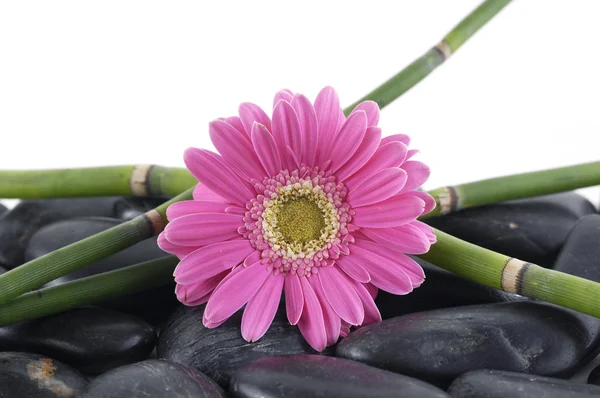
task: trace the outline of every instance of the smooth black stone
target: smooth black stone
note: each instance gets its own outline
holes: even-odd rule
[[[165,397],[180,398],[225,398],[226,396],[223,390],[208,377],[187,366],[163,360],[152,359],[114,369],[99,376],[90,383],[80,398],[161,398]]]
[[[450,308],[406,315],[394,318],[356,330],[338,344],[336,355],[443,385],[465,372],[485,368],[520,372],[559,377],[568,377],[580,368],[597,352],[598,333],[573,313],[545,303],[529,301],[512,302]]]
[[[36,398],[76,397],[84,390],[88,382],[85,377],[69,366],[50,358],[30,353],[0,352],[0,397],[13,398],[25,397]]]
[[[8,271],[4,268],[5,267],[0,266],[0,275],[6,272]]]
[[[380,290],[376,299],[377,305],[384,319],[406,314],[450,307],[512,301],[529,300],[526,297],[497,290],[459,276],[427,262],[419,258],[414,258],[424,269],[427,281],[408,295],[394,295]]]
[[[7,214],[8,210],[1,202],[0,205],[0,217],[2,217],[6,212]]]
[[[122,220],[96,217],[98,218],[76,218],[57,222],[41,228],[31,239],[27,247],[25,256],[27,261],[40,257],[60,248],[103,231],[120,224]],[[104,303],[102,306],[142,317],[153,324],[157,324],[165,320],[176,308],[177,300],[174,291],[174,283],[161,287],[130,295]],[[77,279],[117,269],[134,264],[159,258],[169,255],[156,246],[156,237],[143,241],[124,250],[88,265],[47,284],[47,286],[51,286]]]
[[[141,214],[152,202],[147,199],[135,199],[123,197],[97,197],[95,198],[80,198],[33,200],[22,201],[0,219],[0,264],[13,268],[23,263],[25,258],[25,249],[32,236],[42,227],[51,223],[76,217],[118,217],[125,218]]]
[[[588,377],[588,383],[600,386],[600,366],[597,366],[591,371]]]
[[[445,392],[431,385],[416,379],[371,367],[357,362],[337,358],[314,355],[291,355],[285,356],[261,358],[235,371],[231,380],[230,389],[234,397],[245,398],[279,397],[284,398],[323,397],[357,398],[370,397],[389,398],[401,396],[405,398],[419,398],[424,397],[439,398],[450,397]]]
[[[466,373],[455,380],[448,389],[448,393],[455,398],[504,398],[508,397],[521,398],[588,398],[600,396],[600,387],[553,378],[537,376],[511,372],[483,369]]]
[[[154,328],[140,318],[96,307],[85,307],[56,315],[4,327],[0,327],[0,351],[28,351],[50,356],[70,365],[87,374],[97,374],[122,365],[146,359],[155,346],[157,337]]]
[[[120,197],[118,201],[115,202],[113,209],[114,212],[113,217],[126,220],[132,219],[144,213],[157,207],[169,199],[166,197],[150,197],[146,198],[134,197]]]
[[[258,342],[248,343],[241,336],[241,323],[242,311],[239,311],[223,324],[217,328],[209,329],[203,326],[202,319],[205,305],[194,307],[181,306],[165,324],[160,334],[157,349],[158,357],[191,366],[210,377],[222,386],[226,386],[235,369],[261,357],[294,354],[315,353],[302,336],[296,326],[290,325],[285,314],[285,306],[280,307],[267,333]],[[324,353],[329,354],[330,350]]]
[[[430,225],[459,238],[500,253],[547,267],[552,266],[569,232],[579,218],[596,212],[594,207],[585,197],[572,192],[530,199],[520,200],[467,209],[444,216],[431,218],[425,221]]]

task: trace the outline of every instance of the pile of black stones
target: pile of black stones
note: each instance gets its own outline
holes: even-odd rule
[[[398,297],[381,292],[376,300],[384,318],[383,322],[357,329],[321,354],[311,349],[294,326],[288,325],[282,305],[268,333],[256,343],[245,343],[240,334],[240,312],[216,330],[202,326],[203,307],[186,307],[177,303],[172,285],[24,323],[0,328],[0,397],[250,397],[484,397],[600,397],[600,324],[600,320],[571,310],[485,287],[418,259],[426,271],[427,281],[410,295]],[[600,215],[589,201],[577,193],[566,193],[470,209],[428,220],[432,226],[483,247],[539,265],[600,282]],[[22,201],[9,211],[0,204],[0,273],[141,214],[165,199],[103,198]],[[153,238],[48,284],[53,285],[164,256]]]

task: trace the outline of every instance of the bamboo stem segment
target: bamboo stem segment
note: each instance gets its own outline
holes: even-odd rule
[[[459,185],[439,188],[427,192],[433,196],[437,203],[436,209],[420,218],[423,219],[435,216],[442,215],[467,208],[505,201],[538,196],[567,191],[590,186],[600,185],[600,162],[592,162],[583,164],[565,167],[494,178]]]
[[[171,168],[154,165],[130,165],[128,166],[116,166],[70,169],[40,170],[6,170],[0,171],[0,197],[7,198],[34,199],[63,197],[120,196],[175,196],[195,185],[197,181],[185,168]]]
[[[191,199],[193,188],[154,209],[129,221],[40,257],[0,275],[0,304],[39,287],[42,285],[100,259],[104,258],[161,232],[167,223],[166,210],[169,205],[179,201]]]
[[[477,246],[454,237],[438,230],[434,230],[438,240],[431,248],[429,252],[418,256],[425,260],[454,273],[493,288],[541,300],[600,318],[600,283],[542,267],[497,253]]]
[[[61,312],[88,305],[98,304],[104,301],[161,286],[173,282],[173,272],[179,261],[175,256],[167,256],[162,258],[134,265],[50,287],[30,292],[20,296],[0,307],[0,327]]]
[[[486,0],[473,11],[445,36],[443,40],[397,74],[370,93],[344,110],[346,116],[361,102],[368,100],[374,101],[382,108],[388,105],[422,80],[440,65],[476,32],[508,4],[512,0]]]

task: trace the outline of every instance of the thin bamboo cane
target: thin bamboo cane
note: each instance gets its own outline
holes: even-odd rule
[[[437,203],[436,209],[420,218],[424,219],[434,216],[447,214],[462,209],[510,200],[539,196],[591,186],[600,185],[600,162],[593,162],[584,164],[494,178],[458,185],[439,188],[427,192],[433,196]]]
[[[458,48],[508,4],[512,0],[486,0],[472,12],[444,37],[442,41],[429,50],[423,55],[376,89],[345,109],[346,116],[361,102],[368,100],[374,101],[382,108],[389,104],[422,80],[452,55]]]
[[[38,258],[0,275],[0,304],[39,287],[59,277],[76,270],[86,265],[115,253],[161,232],[167,223],[166,214],[167,207],[173,203],[192,198],[192,188],[171,200],[148,212],[129,221],[50,253]]]
[[[513,258],[482,248],[459,239],[435,229],[437,240],[428,253],[418,256],[425,260],[441,267],[449,271],[493,288],[542,300],[600,318],[600,284],[589,280],[549,269]]]
[[[173,282],[173,272],[179,261],[175,256],[169,256],[138,264],[54,286],[33,291],[22,295],[0,306],[0,327],[53,314],[88,305],[98,304],[104,301],[147,290]]]
[[[28,199],[40,198],[96,196],[175,196],[196,184],[197,180],[191,175],[187,169],[165,167],[153,165],[130,165],[126,166],[110,166],[106,167],[42,170],[0,170],[0,197]]]

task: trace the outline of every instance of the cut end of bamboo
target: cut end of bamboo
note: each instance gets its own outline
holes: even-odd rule
[[[515,258],[509,258],[507,261],[502,271],[502,275],[501,286],[503,291],[516,294],[522,295],[523,281],[524,275],[531,264]]]
[[[156,210],[151,210],[143,214],[143,216],[146,221],[151,232],[151,236],[157,235],[165,229],[166,223],[161,214]]]
[[[449,44],[444,40],[440,41],[437,45],[433,47],[433,49],[440,53],[441,56],[443,61],[447,60],[452,54],[452,49],[451,49]]]
[[[154,165],[148,164],[144,164],[142,165],[135,165],[132,170],[130,179],[129,184],[131,192],[134,196],[146,197],[150,195],[150,185],[149,181],[150,177],[150,173]]]

